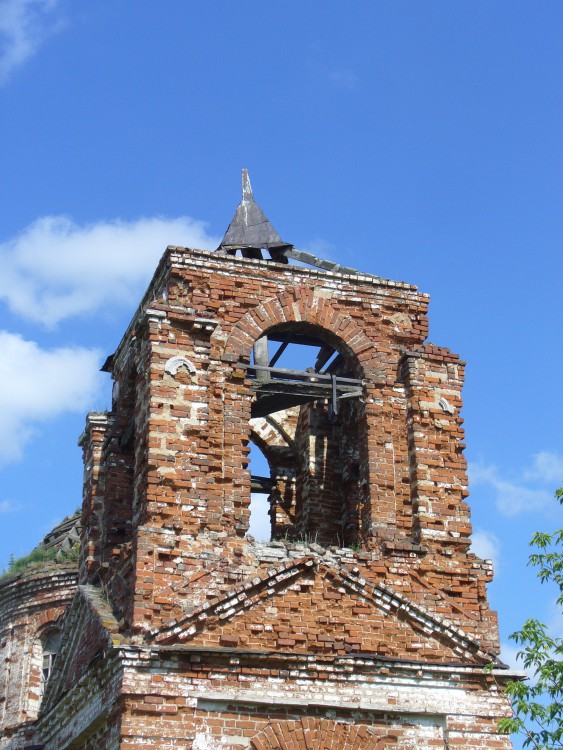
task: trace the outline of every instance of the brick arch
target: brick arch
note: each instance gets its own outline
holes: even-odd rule
[[[36,719],[42,699],[44,686],[41,675],[42,669],[43,645],[45,640],[51,632],[57,631],[61,632],[62,618],[63,612],[61,608],[50,608],[40,613],[31,637],[31,647],[27,656],[26,675],[25,709],[29,718]]]
[[[213,356],[227,364],[225,386],[220,407],[225,421],[242,426],[240,431],[224,431],[223,466],[231,466],[236,470],[240,463],[241,450],[246,448],[251,434],[244,424],[250,419],[252,393],[241,389],[241,380],[228,379],[229,363],[248,362],[253,345],[266,332],[273,329],[288,330],[293,326],[300,326],[302,331],[318,335],[350,359],[356,377],[366,379],[368,388],[382,386],[395,376],[378,344],[377,334],[371,339],[363,328],[363,318],[353,318],[339,301],[320,289],[306,286],[297,286],[291,290],[258,302],[227,329],[218,325],[211,337]],[[396,502],[394,494],[387,499],[389,481],[394,482],[393,465],[389,471],[391,480],[383,473],[375,474],[377,462],[371,460],[369,450],[370,440],[374,435],[378,445],[382,442],[381,415],[374,398],[361,399],[357,423],[360,480],[349,496],[351,503],[346,512],[351,521],[347,534],[352,542],[353,528],[366,548],[371,545],[379,528],[396,528]],[[328,491],[313,489],[309,505],[305,506],[297,490],[295,500],[295,522],[299,532],[307,534],[322,528],[326,541],[338,534],[345,508],[338,493],[331,493],[329,511],[315,496],[328,498]],[[244,494],[225,484],[223,511],[232,513],[238,533],[242,536],[247,531],[250,517],[250,476],[244,476]],[[374,497],[377,501],[377,515],[374,519]],[[242,392],[249,396],[244,400],[239,397]],[[243,373],[237,371],[236,378],[241,378]],[[387,456],[382,467],[387,468]]]
[[[255,418],[251,422],[251,426],[250,437],[265,455],[270,448],[277,450],[283,449],[295,455],[295,449],[294,440],[281,423],[272,416]]]
[[[62,619],[65,610],[60,607],[52,607],[41,612],[38,618],[38,623],[35,632],[35,637],[42,637],[45,632],[52,629],[61,629]]]
[[[345,347],[356,359],[363,373],[367,375],[374,369],[382,369],[382,359],[376,350],[374,342],[369,338],[357,322],[331,305],[331,300],[317,295],[315,289],[301,286],[294,294],[287,293],[265,300],[241,317],[228,336],[223,349],[223,356],[240,358],[248,355],[255,342],[266,331],[276,326],[292,323],[309,325],[322,330],[331,338]],[[219,341],[220,332],[216,329],[214,336]]]
[[[315,750],[382,750],[386,748],[396,747],[398,738],[392,735],[382,736],[383,731],[364,725],[359,725],[322,719],[303,718],[296,721],[276,722],[270,724],[255,737],[251,741],[251,747],[255,750],[304,750],[304,748],[315,748]]]
[[[270,532],[273,539],[288,533],[293,529],[295,522],[296,478],[298,459],[295,442],[290,433],[291,427],[276,420],[274,416],[250,419],[250,439],[262,453],[268,464],[271,476],[274,480],[272,490],[269,494],[269,504]],[[291,412],[298,412],[299,407],[295,407]]]
[[[297,458],[295,447],[292,443],[285,441],[282,437],[277,441],[273,441],[265,439],[263,434],[255,428],[251,428],[249,434],[250,439],[261,452],[271,468],[272,466],[285,465],[288,463],[294,464]]]

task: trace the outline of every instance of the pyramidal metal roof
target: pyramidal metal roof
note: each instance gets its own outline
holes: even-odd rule
[[[262,250],[267,250],[272,260],[278,263],[288,263],[289,259],[324,270],[350,274],[359,274],[355,269],[342,266],[332,261],[321,259],[310,253],[296,249],[293,245],[283,241],[254,199],[248,171],[243,168],[242,173],[242,199],[228,228],[221,243],[215,252],[219,255],[226,256],[234,256],[239,250],[243,257],[263,260]]]
[[[283,241],[254,199],[248,171],[243,168],[242,175],[242,199],[217,251],[222,254],[233,254],[240,249],[244,257],[262,258],[261,250],[265,249],[269,251],[272,258],[278,261],[287,262],[287,258],[282,257],[279,251],[293,247],[292,245]]]

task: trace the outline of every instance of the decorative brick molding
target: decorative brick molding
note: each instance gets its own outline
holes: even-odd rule
[[[346,723],[338,723],[328,720],[303,718],[299,721],[273,722],[255,737],[251,741],[251,747],[255,750],[293,750],[316,749],[329,750],[333,748],[346,748],[346,750],[381,750],[387,747],[397,746],[398,736],[392,733],[382,737],[381,732],[371,727]]]
[[[342,349],[357,360],[360,371],[359,376],[376,380],[381,377],[383,358],[378,352],[374,342],[353,318],[338,309],[338,298],[323,290],[302,288],[292,293],[285,293],[262,302],[244,316],[233,329],[226,340],[222,354],[222,359],[227,362],[232,362],[234,358],[242,360],[246,359],[255,341],[269,329],[279,326],[296,325],[306,329],[310,327],[321,330],[323,335],[338,349]]]

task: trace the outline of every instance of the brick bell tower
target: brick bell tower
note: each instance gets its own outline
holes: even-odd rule
[[[114,379],[112,411],[89,415],[83,437],[85,480],[79,589],[68,611],[61,647],[34,736],[47,750],[135,748],[171,750],[309,748],[511,748],[509,739],[497,735],[497,722],[509,709],[501,688],[510,675],[500,662],[497,619],[487,603],[486,584],[492,580],[492,566],[471,553],[461,394],[465,366],[456,354],[426,342],[428,297],[407,283],[390,281],[324,261],[283,242],[256,203],[245,171],[243,198],[221,244],[215,253],[169,246],[121,344],[103,367]],[[249,533],[251,489],[268,493],[271,542],[256,542]],[[250,442],[262,449],[271,476],[252,476],[249,466]]]

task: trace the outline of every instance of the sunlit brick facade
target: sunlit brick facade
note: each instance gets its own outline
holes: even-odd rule
[[[115,382],[111,412],[89,415],[81,441],[86,461],[78,587],[62,621],[62,642],[36,721],[0,741],[1,748],[145,750],[316,748],[511,748],[510,740],[497,734],[497,722],[509,709],[500,689],[508,674],[499,662],[498,622],[487,601],[486,586],[493,576],[490,564],[472,555],[461,404],[464,364],[454,353],[426,342],[428,297],[412,286],[346,270],[311,268],[264,259],[169,247],[116,353],[105,363]],[[259,343],[269,337],[275,341],[320,342],[336,363],[325,377],[304,368],[295,379],[273,367],[257,368]],[[269,463],[271,542],[257,542],[249,534],[251,485],[248,455],[251,441],[260,447]],[[3,650],[13,636],[3,630]]]

